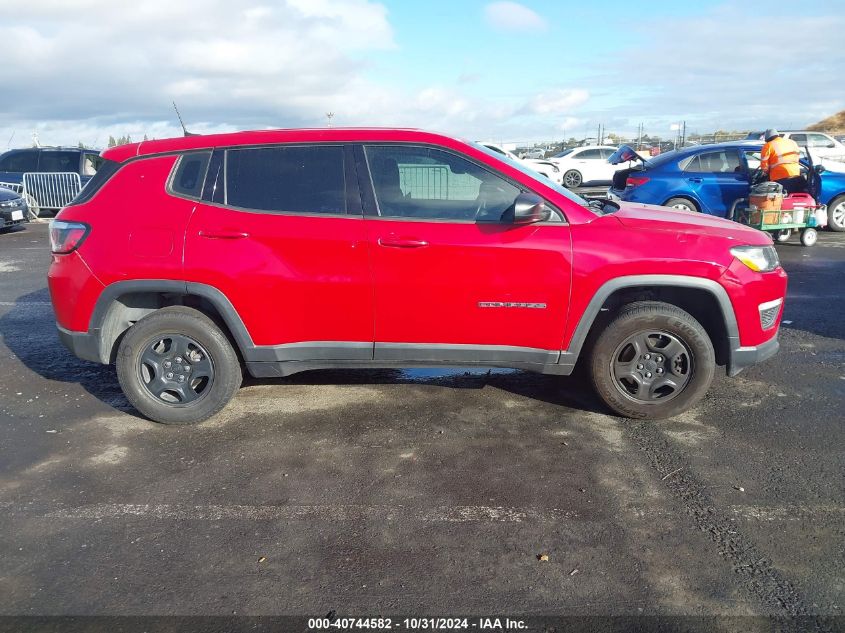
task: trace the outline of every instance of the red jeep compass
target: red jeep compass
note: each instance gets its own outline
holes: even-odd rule
[[[392,129],[317,129],[261,131],[150,141],[109,149],[97,175],[51,225],[52,262],[49,284],[61,339],[81,359],[116,364],[119,382],[132,406],[153,420],[175,424],[201,421],[220,411],[242,383],[242,367],[256,377],[277,377],[309,369],[447,365],[510,367],[550,374],[569,375],[579,361],[586,364],[598,394],[617,414],[638,418],[666,418],[693,406],[708,389],[718,364],[731,375],[774,354],[787,280],[768,235],[712,216],[642,205],[583,199],[483,146],[423,131]]]

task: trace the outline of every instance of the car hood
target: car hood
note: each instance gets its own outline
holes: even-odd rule
[[[22,197],[19,194],[9,189],[0,186],[0,201],[6,201]]]
[[[727,239],[734,240],[739,244],[750,245],[768,245],[773,243],[771,237],[766,233],[732,221],[702,213],[685,211],[652,205],[622,202],[618,211],[612,214],[623,225],[632,229],[655,231],[665,231],[680,234],[712,235]]]

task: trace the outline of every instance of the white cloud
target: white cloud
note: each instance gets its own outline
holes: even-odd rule
[[[564,115],[587,102],[591,94],[585,89],[578,88],[574,89],[559,89],[539,94],[526,105],[529,112],[541,115],[547,115],[551,114]]]
[[[498,1],[487,4],[484,9],[484,16],[487,23],[494,28],[505,31],[545,31],[548,25],[542,17],[531,9],[517,2],[505,1]]]

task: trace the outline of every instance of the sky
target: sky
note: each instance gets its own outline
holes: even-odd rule
[[[670,125],[685,120],[688,132],[803,127],[845,108],[845,0],[816,1],[812,3],[728,2],[527,0],[523,2],[463,0],[0,0],[3,69],[0,73],[0,149],[31,145],[35,133],[41,144],[105,146],[109,135],[160,138],[181,134],[171,103],[175,100],[190,131],[201,133],[275,127],[325,126],[331,111],[333,125],[416,126],[472,139],[522,143],[594,136],[600,123],[609,132],[631,136],[641,122],[647,134],[671,137]]]

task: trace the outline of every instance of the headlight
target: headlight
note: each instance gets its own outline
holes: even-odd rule
[[[768,272],[773,270],[779,266],[779,261],[777,253],[773,246],[738,246],[730,249],[730,253],[750,269],[757,272]]]
[[[21,197],[9,200],[0,202],[0,208],[12,208],[16,207],[21,206],[23,201]]]

